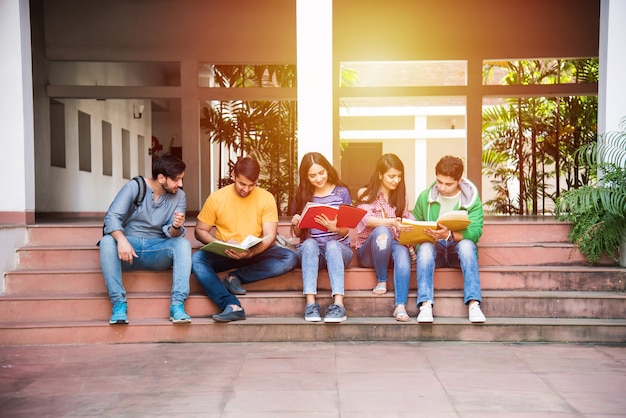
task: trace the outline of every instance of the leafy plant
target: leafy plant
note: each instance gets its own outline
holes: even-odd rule
[[[596,141],[597,97],[593,96],[569,97],[505,97],[503,105],[484,107],[483,112],[483,175],[489,177],[496,197],[484,203],[492,214],[544,214],[552,211],[552,204],[564,189],[584,184],[587,180],[571,156],[575,150],[584,144]],[[507,85],[528,85],[570,83],[590,83],[597,82],[598,59],[577,60],[523,60],[507,62],[493,62],[485,66],[483,74],[486,83],[493,79]],[[566,187],[561,186],[563,179]]]
[[[231,182],[229,174],[238,158],[248,155],[257,159],[262,166],[258,184],[275,196],[280,215],[285,215],[296,186],[297,162],[296,104],[292,101],[257,101],[231,100],[208,103],[201,108],[200,126],[209,137],[211,142],[220,144],[218,161],[220,165],[219,170],[223,175],[219,180],[218,187],[223,187]],[[213,84],[218,87],[235,88],[260,87],[272,88],[285,87],[295,87],[295,67],[286,65],[213,65]],[[229,167],[221,168],[223,158]]]
[[[581,164],[586,166],[589,179],[589,183],[578,188],[568,190],[558,198],[557,215],[559,220],[572,222],[573,226],[570,232],[570,240],[578,245],[579,249],[591,263],[597,262],[604,253],[618,261],[620,243],[626,231],[626,117],[620,121],[619,131],[605,133],[597,143],[584,145],[577,150],[574,156]]]

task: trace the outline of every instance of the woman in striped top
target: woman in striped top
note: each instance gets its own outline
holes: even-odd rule
[[[318,270],[327,267],[334,301],[325,311],[324,322],[341,322],[346,320],[346,312],[344,306],[344,270],[353,257],[353,251],[350,246],[349,228],[337,228],[337,218],[331,219],[323,214],[317,216],[315,220],[321,227],[302,229],[298,228],[302,212],[308,202],[320,203],[335,206],[352,203],[349,189],[339,178],[337,172],[324,156],[316,152],[310,152],[303,156],[299,170],[299,182],[292,211],[292,226],[294,234],[300,237],[300,243],[296,249],[301,264],[303,280],[303,292],[306,299],[305,320],[313,322],[321,321],[320,306],[316,301]]]

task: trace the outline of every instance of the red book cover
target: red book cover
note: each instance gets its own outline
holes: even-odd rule
[[[301,219],[298,228],[314,228],[322,230],[326,229],[315,221],[316,216],[324,214],[330,219],[337,217],[337,227],[348,228],[354,228],[364,216],[367,212],[362,209],[348,205],[341,205],[337,207],[325,204],[312,203],[310,201],[305,207],[301,215]]]

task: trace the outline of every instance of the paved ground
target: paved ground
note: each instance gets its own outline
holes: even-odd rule
[[[0,347],[0,417],[90,417],[339,417],[344,418],[393,417],[626,417],[626,345],[534,344],[435,342],[408,343],[259,343],[237,344],[156,344]]]

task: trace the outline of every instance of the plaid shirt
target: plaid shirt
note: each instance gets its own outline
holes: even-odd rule
[[[387,202],[382,191],[379,191],[375,200],[370,203],[362,203],[357,206],[364,209],[368,212],[359,223],[356,228],[357,236],[355,247],[360,248],[373,230],[375,227],[368,227],[367,222],[370,217],[385,218],[396,218],[396,209]],[[413,214],[408,209],[408,201],[406,201],[402,216],[402,217],[414,220]],[[389,226],[395,240],[399,240],[399,230],[394,226]]]

